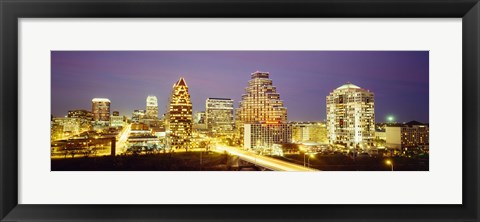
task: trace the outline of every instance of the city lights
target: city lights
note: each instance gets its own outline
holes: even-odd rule
[[[354,75],[337,79],[323,79],[325,74],[315,70],[306,75],[304,70],[271,65],[271,70],[250,72],[244,71],[238,75],[224,75],[212,67],[212,73],[195,71],[203,65],[189,66],[189,59],[170,63],[175,69],[172,73],[186,72],[184,77],[164,71],[160,67],[157,75],[147,71],[150,75],[138,74],[143,85],[151,80],[156,83],[149,87],[142,85],[129,85],[123,90],[116,89],[124,86],[109,85],[99,90],[83,90],[89,97],[62,104],[66,107],[63,112],[51,111],[51,150],[52,170],[124,170],[141,171],[145,170],[192,171],[302,171],[310,172],[323,171],[359,171],[386,170],[389,166],[391,171],[429,170],[429,123],[423,119],[402,122],[407,115],[399,108],[411,97],[402,97],[401,104],[391,107],[391,95],[368,78]],[[237,73],[235,66],[225,72]],[[205,66],[215,67],[205,59]],[[126,74],[132,82],[137,78]],[[296,76],[304,75],[310,78],[300,79]],[[313,118],[306,118],[305,113],[312,114]],[[167,67],[169,63],[158,61]]]
[[[386,160],[385,162],[386,164],[391,166],[391,170],[392,172],[394,168],[393,167],[393,162],[390,160]]]
[[[372,146],[375,132],[374,93],[348,82],[347,83],[337,88],[327,96],[327,126],[329,137],[329,141],[332,143],[341,143],[351,147],[360,146],[364,144]]]

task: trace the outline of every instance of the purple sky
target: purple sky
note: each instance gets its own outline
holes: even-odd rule
[[[57,116],[65,116],[68,110],[77,109],[91,109],[91,99],[95,97],[110,98],[112,111],[117,110],[123,115],[130,116],[134,109],[145,109],[146,95],[154,95],[158,97],[160,115],[164,113],[172,85],[181,77],[184,77],[189,87],[194,111],[204,111],[206,98],[213,97],[230,98],[234,99],[236,108],[252,72],[259,70],[268,72],[288,111],[288,121],[323,121],[326,117],[326,96],[334,89],[348,82],[375,92],[375,108],[376,122],[386,121],[386,115],[394,115],[399,123],[413,120],[429,122],[429,51],[51,51],[52,77],[52,115]]]

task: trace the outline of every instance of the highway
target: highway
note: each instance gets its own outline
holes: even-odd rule
[[[131,124],[128,124],[122,131],[120,134],[120,136],[116,144],[116,148],[115,152],[117,156],[118,155],[125,152],[127,148],[126,149],[126,145],[131,129]]]
[[[280,171],[318,171],[318,170],[305,167],[292,163],[272,158],[256,154],[252,152],[248,151],[242,150],[238,147],[234,147],[217,144],[214,150],[218,152],[223,152],[225,151],[233,155],[239,156],[242,160],[247,161],[266,168],[271,170]]]

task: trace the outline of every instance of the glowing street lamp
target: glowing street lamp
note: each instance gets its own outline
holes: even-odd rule
[[[386,164],[391,166],[391,171],[393,171],[393,166],[394,168],[393,163],[391,160],[386,160]]]
[[[308,167],[306,166],[310,167],[310,163],[309,162],[310,158],[313,158],[314,156],[313,152],[312,154],[311,152],[310,154],[306,152],[304,154],[304,167]],[[306,157],[307,153],[309,156],[307,159]]]
[[[309,162],[310,158],[314,158],[314,154],[310,154],[308,158],[308,165],[307,165],[309,169],[310,167],[310,160]]]

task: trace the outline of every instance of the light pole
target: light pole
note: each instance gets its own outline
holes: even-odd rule
[[[308,158],[308,165],[307,165],[309,169],[310,167],[310,160],[309,162],[310,158],[313,158],[314,156],[314,154],[310,154]]]
[[[394,170],[393,162],[390,160],[386,160],[386,164],[391,166],[391,171],[395,171]]]
[[[312,156],[313,158],[315,153],[309,153],[305,152],[304,155],[304,167],[308,167],[306,166],[310,167],[310,163],[309,161]],[[307,153],[309,155],[308,160],[306,157]]]

